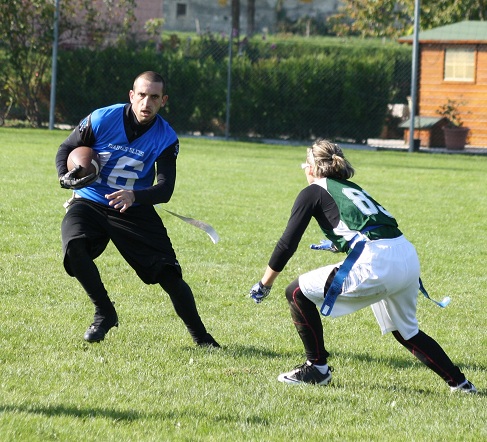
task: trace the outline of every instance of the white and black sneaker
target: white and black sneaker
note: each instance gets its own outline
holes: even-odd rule
[[[475,387],[470,381],[466,380],[460,384],[456,386],[450,386],[451,392],[455,392],[459,391],[465,393],[469,393],[473,394],[477,393],[477,389]]]
[[[293,370],[289,372],[283,373],[278,376],[278,381],[290,384],[301,384],[303,383],[308,384],[327,385],[331,381],[332,377],[332,369],[330,366],[325,374],[324,374],[319,371],[313,364],[308,361],[303,364],[297,367]]]

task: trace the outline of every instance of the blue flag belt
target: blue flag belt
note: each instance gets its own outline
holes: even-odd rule
[[[320,310],[321,314],[325,316],[329,316],[336,300],[338,296],[342,291],[343,283],[350,271],[352,267],[360,256],[365,247],[366,239],[362,239],[354,243],[359,234],[357,234],[348,244],[354,244],[352,249],[336,273],[330,286],[326,294]],[[378,226],[371,226],[367,227],[360,232],[362,234],[374,229],[381,227],[380,225]]]
[[[325,316],[329,316],[339,294],[341,293],[344,281],[347,276],[364,249],[366,240],[360,240],[355,243],[352,249],[337,272],[325,296],[325,298],[320,310],[321,314]],[[425,288],[420,277],[419,279],[419,289],[423,295],[441,308],[445,308],[450,303],[451,299],[450,297],[444,297],[441,301],[437,301],[431,298]],[[371,230],[381,226],[375,226],[365,229],[361,233]],[[356,237],[351,241],[352,245]]]
[[[447,296],[442,299],[442,301],[437,301],[431,298],[428,293],[424,287],[422,280],[419,277],[419,289],[424,296],[428,299],[435,303],[437,305],[442,308],[444,308],[450,303],[451,299],[451,298]]]

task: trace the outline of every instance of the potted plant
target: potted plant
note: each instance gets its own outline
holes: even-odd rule
[[[445,145],[447,149],[454,150],[461,150],[465,148],[469,130],[469,128],[463,126],[463,122],[460,116],[460,112],[459,107],[466,102],[449,99],[447,99],[447,102],[440,106],[436,112],[448,120],[448,124],[443,127],[445,138]]]

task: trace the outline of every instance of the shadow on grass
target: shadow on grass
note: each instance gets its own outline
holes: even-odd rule
[[[435,395],[439,393],[444,394],[451,395],[451,397],[487,397],[487,392],[479,389],[477,384],[476,386],[479,391],[475,394],[468,394],[461,392],[450,392],[450,388],[445,384],[439,390],[437,386],[439,383],[432,382],[419,388],[412,387],[402,382],[398,376],[397,383],[386,379],[384,380],[377,380],[371,383],[370,382],[362,383],[350,379],[346,380],[336,376],[329,385],[325,387],[321,386],[315,386],[319,388],[351,390],[362,391],[370,390],[373,391],[380,391],[390,393],[397,393],[409,395],[413,393],[422,396],[426,394],[429,395]]]
[[[276,358],[281,359],[283,358],[296,356],[299,358],[304,358],[304,350],[299,353],[292,351],[281,349],[276,350],[248,345],[249,346],[241,345],[233,345],[228,347],[228,349],[234,357],[255,357]]]
[[[230,356],[248,358],[248,357],[279,358],[296,355],[296,352],[289,352],[278,350],[275,351],[270,349],[252,346],[248,346],[236,344],[230,344],[228,345],[222,344],[222,348],[218,349],[212,348],[206,348],[184,347],[184,350],[189,351],[208,351],[226,357]]]
[[[106,418],[118,421],[134,421],[147,418],[147,414],[134,411],[121,411],[97,408],[83,408],[60,405],[54,406],[45,406],[37,404],[23,404],[19,405],[0,405],[0,412],[24,413],[47,416],[60,416],[77,417],[82,419],[99,417]]]
[[[223,357],[227,356],[248,358],[249,357],[276,358],[280,359],[282,358],[295,357],[299,360],[305,358],[304,350],[299,352],[281,349],[275,350],[249,345],[231,344],[229,345],[223,345],[221,349],[204,349],[207,351],[216,352]],[[330,349],[330,361],[335,357],[343,359],[357,360],[368,364],[386,364],[391,367],[396,368],[407,368],[416,363],[423,365],[416,357],[404,349],[403,355],[399,356],[374,356],[373,354],[356,352],[335,351]],[[453,361],[462,371],[467,370],[482,373],[487,373],[487,367],[479,364],[462,364],[461,362]],[[185,350],[194,351],[194,347],[186,347]],[[393,343],[392,346],[398,346]]]
[[[383,357],[385,356],[375,357],[369,354],[356,352],[347,352],[335,351],[331,352],[330,360],[334,356],[345,359],[359,360],[368,364],[377,364],[384,363],[393,368],[405,368],[409,367],[414,363],[422,363],[415,357],[404,349],[404,356],[399,357],[393,356]],[[485,366],[477,364],[464,364],[454,361],[453,361],[462,371],[466,370],[479,372],[482,373],[486,373],[487,369]]]
[[[112,409],[96,408],[91,407],[87,408],[82,408],[62,405],[50,406],[45,406],[38,404],[24,404],[20,405],[0,405],[0,413],[24,413],[34,415],[49,417],[57,416],[64,417],[70,417],[83,419],[90,419],[97,418],[108,419],[119,422],[134,422],[138,420],[148,421],[148,419],[159,420],[175,420],[187,418],[193,420],[199,418],[206,421],[212,421],[216,423],[228,422],[229,423],[242,422],[242,416],[235,415],[234,413],[225,413],[213,415],[206,413],[198,413],[192,408],[177,410],[170,410],[160,413],[143,413],[136,411],[125,411]],[[270,423],[267,419],[256,414],[244,417],[243,420],[249,424],[266,426]]]

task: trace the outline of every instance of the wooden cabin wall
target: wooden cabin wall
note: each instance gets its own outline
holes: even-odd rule
[[[420,69],[418,95],[419,115],[437,117],[436,111],[448,98],[466,102],[460,107],[461,117],[465,126],[470,128],[468,144],[474,146],[487,147],[487,44],[475,45],[476,51],[476,76],[474,82],[458,82],[444,81],[443,77],[444,67],[444,56],[446,47],[450,47],[453,45],[439,44],[430,44],[422,43],[420,47]]]

